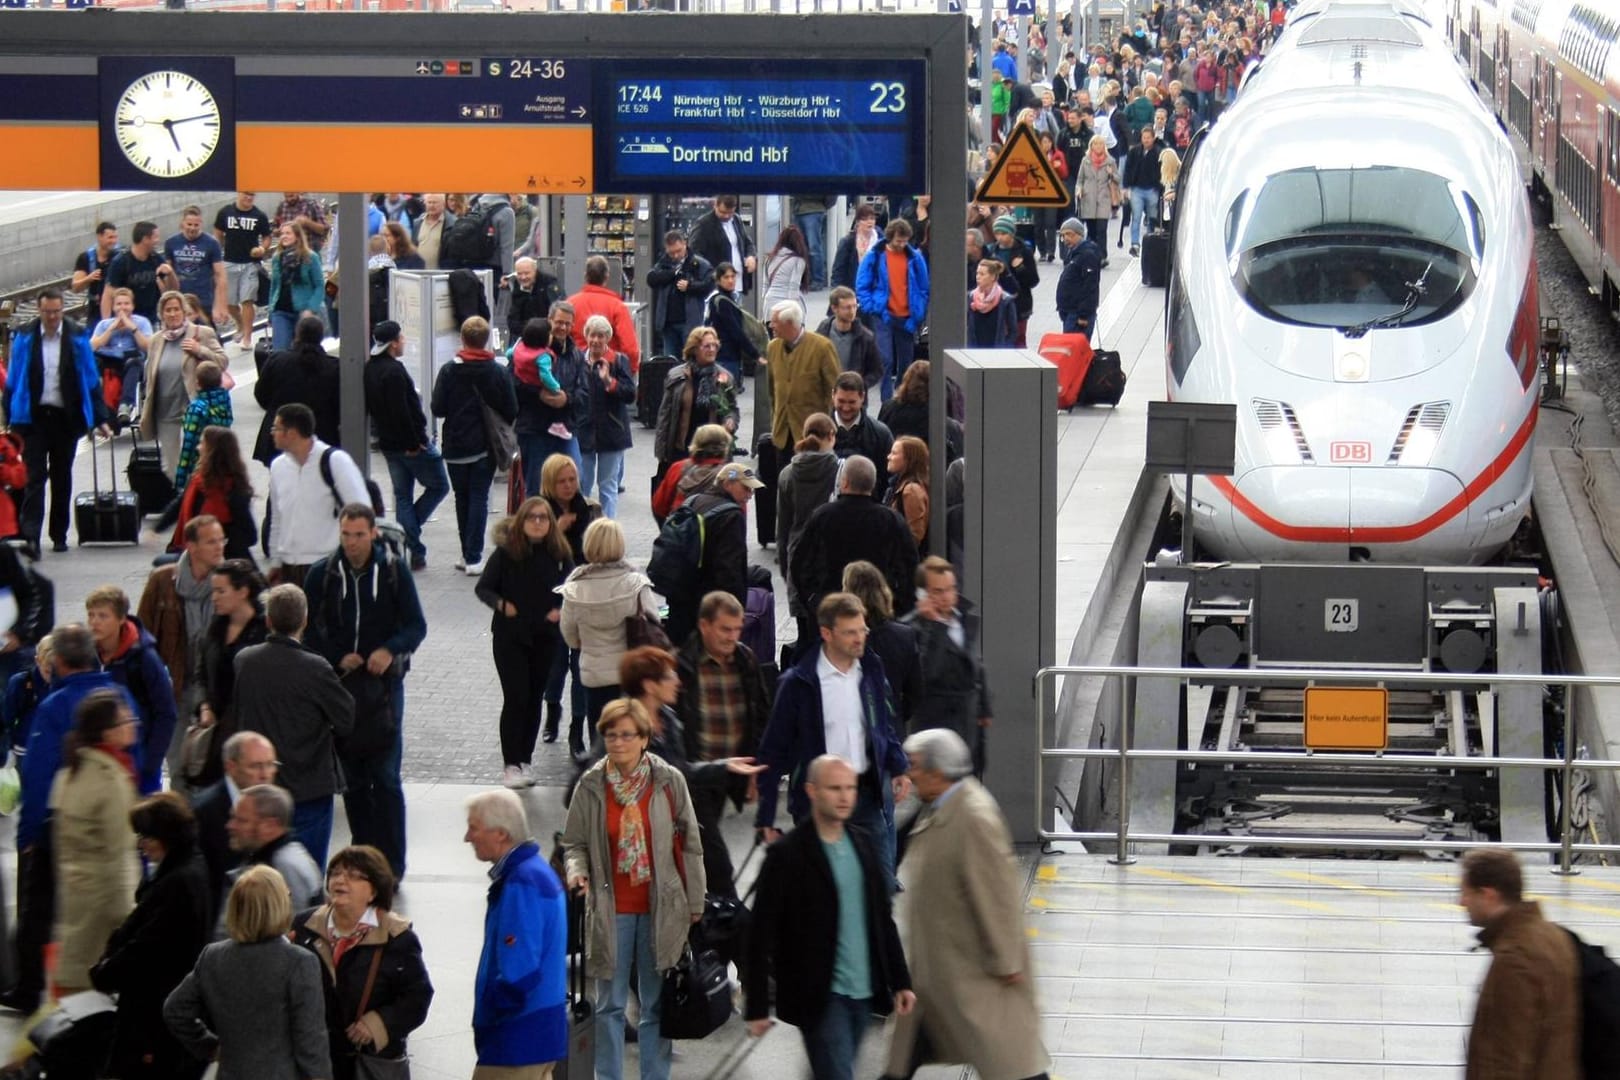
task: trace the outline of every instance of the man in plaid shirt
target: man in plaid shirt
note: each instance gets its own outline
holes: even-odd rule
[[[744,608],[730,592],[716,591],[704,596],[698,608],[698,628],[682,646],[677,657],[681,687],[676,706],[684,734],[687,758],[695,763],[732,757],[751,757],[756,751],[769,715],[775,680],[774,668],[767,679],[762,663],[740,640],[744,624]],[[709,893],[736,896],[732,863],[718,830],[728,797],[739,810],[754,797],[752,781],[735,775],[729,788],[693,790],[692,799],[699,823],[716,842],[704,844],[704,860]]]

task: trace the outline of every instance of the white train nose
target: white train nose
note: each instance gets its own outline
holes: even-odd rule
[[[1374,560],[1405,563],[1470,562],[1473,557],[1468,541],[1468,505],[1463,486],[1454,475],[1444,470],[1382,466],[1355,468],[1323,466],[1270,466],[1249,470],[1234,485],[1216,485],[1231,492],[1230,525],[1242,557],[1258,560],[1298,559],[1342,561],[1352,549],[1365,549]]]

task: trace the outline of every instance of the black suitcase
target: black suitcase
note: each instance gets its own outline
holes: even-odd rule
[[[592,1001],[586,990],[585,955],[582,943],[576,951],[571,941],[567,962],[571,976],[568,997],[568,1052],[564,1059],[556,1063],[553,1073],[554,1080],[592,1080],[595,1075],[595,1021]],[[568,892],[569,921],[582,927],[586,918],[583,895]]]
[[[1083,381],[1077,403],[1082,406],[1105,404],[1112,406],[1117,405],[1123,394],[1127,379],[1122,367],[1120,354],[1116,351],[1096,351],[1093,356]]]
[[[638,377],[637,388],[637,420],[644,427],[651,428],[655,426],[663,397],[665,382],[670,371],[680,361],[671,356],[658,356],[643,361]]]
[[[116,465],[112,451],[113,441],[109,438],[106,443],[111,464],[112,486],[110,491],[104,493],[99,487],[98,451],[92,440],[93,492],[77,494],[74,500],[74,519],[79,544],[94,543],[138,544],[141,518],[137,497],[134,492],[118,490],[116,486]]]
[[[162,463],[159,443],[141,444],[137,431],[131,428],[132,448],[126,468],[129,487],[135,494],[141,515],[146,516],[162,512],[175,495],[172,481]]]
[[[1143,236],[1140,251],[1140,260],[1143,285],[1151,287],[1166,287],[1168,282],[1169,264],[1169,234],[1163,231],[1155,231]]]

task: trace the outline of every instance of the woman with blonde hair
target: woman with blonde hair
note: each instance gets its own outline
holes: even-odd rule
[[[584,562],[584,535],[589,525],[600,516],[600,507],[586,498],[581,490],[578,464],[567,453],[556,453],[546,458],[541,467],[540,492],[551,508],[556,528],[568,541],[571,560],[576,567]],[[543,741],[552,744],[558,737],[565,680],[572,674],[570,745],[583,752],[585,718],[587,702],[579,674],[579,652],[576,647],[558,650],[547,685]]]
[[[562,599],[556,590],[574,568],[573,556],[545,497],[537,495],[524,500],[516,514],[494,526],[494,548],[475,586],[476,597],[492,609],[492,650],[503,697],[499,726],[505,787],[520,788],[533,783],[531,767],[535,742],[540,730],[545,688],[558,652],[564,648],[559,631]]]
[[[295,222],[285,222],[278,230],[278,249],[271,259],[270,316],[273,349],[280,352],[292,346],[296,324],[303,315],[319,318],[324,306],[325,283],[320,254],[310,247],[305,230]]]
[[[646,749],[654,731],[651,719],[639,701],[621,698],[606,704],[597,724],[607,755],[581,775],[562,836],[568,890],[585,895],[586,972],[597,980],[597,1007],[595,1073],[602,1080],[623,1080],[624,1011],[628,999],[631,973],[635,969],[639,1004],[638,1041],[641,1080],[668,1080],[673,1046],[661,1034],[663,972],[675,966],[686,946],[691,925],[697,923],[704,911],[706,884],[701,834],[686,781],[678,769]]]
[[[1093,135],[1088,144],[1088,153],[1072,166],[1077,200],[1077,215],[1086,225],[1087,237],[1103,250],[1103,266],[1107,267],[1106,239],[1108,222],[1118,211],[1122,197],[1117,161],[1108,153],[1106,141],[1102,135]]]
[[[201,361],[212,360],[224,372],[228,367],[227,357],[212,328],[198,325],[188,317],[185,296],[176,290],[162,293],[158,303],[159,324],[151,335],[141,379],[141,413],[139,431],[142,438],[158,442],[164,470],[172,472],[179,460],[185,412],[198,391],[196,370]]]
[[[1160,177],[1163,188],[1161,215],[1163,224],[1166,229],[1172,228],[1177,186],[1182,165],[1181,158],[1174,149],[1166,149],[1159,155]]]
[[[287,882],[273,866],[255,865],[242,872],[227,899],[225,919],[228,939],[206,946],[192,971],[169,996],[162,1011],[167,1026],[195,1057],[204,1061],[218,1057],[217,1080],[330,1080],[333,1075],[327,1036],[320,962],[313,953],[294,944],[287,937],[293,917]]]
[[[906,522],[920,551],[926,551],[929,520],[929,453],[927,445],[916,436],[904,435],[896,439],[887,460],[887,467],[892,480],[886,504],[899,513]]]
[[[586,531],[584,543],[585,564],[575,567],[559,590],[563,597],[561,632],[569,647],[580,649],[579,673],[585,688],[588,718],[594,722],[608,702],[620,696],[618,663],[628,647],[626,619],[639,615],[658,621],[658,607],[649,578],[625,559],[625,538],[621,527],[613,519],[603,518],[592,523]],[[570,744],[577,758],[585,747],[576,744],[576,732],[570,731]]]

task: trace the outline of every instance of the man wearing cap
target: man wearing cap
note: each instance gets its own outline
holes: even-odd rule
[[[665,597],[670,607],[665,627],[672,642],[685,642],[697,626],[699,607],[703,597],[712,591],[725,591],[746,607],[749,579],[746,530],[747,506],[754,492],[764,486],[753,470],[740,463],[729,463],[718,469],[710,485],[689,500],[692,510],[703,517],[704,531],[703,553],[695,587],[689,595]]]
[[[1018,291],[1014,298],[1017,315],[1017,327],[1014,347],[1027,348],[1027,325],[1032,312],[1035,286],[1039,283],[1039,274],[1035,259],[1025,244],[1017,235],[1015,220],[1009,215],[1003,215],[995,219],[992,228],[993,242],[985,256],[1002,262],[1017,283]]]
[[[1096,316],[1100,295],[1100,277],[1103,258],[1102,249],[1090,239],[1082,222],[1071,216],[1060,225],[1059,236],[1063,267],[1056,291],[1056,304],[1064,334],[1084,333],[1096,347]]]
[[[364,369],[365,403],[379,447],[387,463],[393,489],[395,516],[407,537],[412,571],[420,571],[427,566],[426,549],[421,538],[421,527],[450,491],[447,472],[441,454],[429,436],[426,419],[418,391],[399,357],[403,354],[404,340],[400,324],[387,319],[374,327],[371,357]],[[415,485],[422,484],[421,496],[415,496]]]

